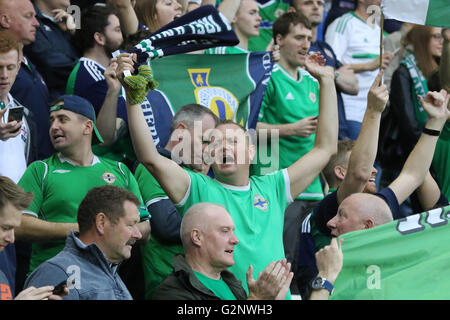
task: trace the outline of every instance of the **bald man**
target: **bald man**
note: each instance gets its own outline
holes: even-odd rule
[[[204,299],[241,300],[284,299],[288,290],[293,274],[289,272],[290,266],[285,259],[270,263],[266,269],[261,273],[257,280],[252,279],[253,266],[250,266],[247,276],[247,281],[249,289],[248,297],[239,280],[230,272],[226,270],[234,264],[234,258],[233,254],[234,248],[239,242],[234,232],[235,226],[230,214],[220,205],[209,203],[200,203],[191,207],[183,217],[180,233],[183,246],[185,250],[185,255],[175,255],[173,260],[174,264],[174,272],[161,283],[153,297],[159,300],[197,300]]]
[[[161,283],[153,297],[160,300],[194,300],[205,299],[242,300],[285,299],[294,273],[290,271],[290,263],[286,263],[286,259],[271,262],[264,271],[260,273],[257,280],[252,278],[253,268],[251,264],[247,272],[248,296],[241,284],[232,273],[226,270],[234,264],[233,250],[239,242],[234,233],[235,227],[230,214],[220,205],[209,203],[198,203],[190,208],[183,218],[181,226],[181,238],[186,254],[174,256],[174,272]],[[323,280],[333,284],[341,269],[343,260],[342,251],[335,238],[330,245],[323,248],[316,255],[319,273]],[[329,293],[328,289],[319,286],[311,295],[310,300],[323,300],[328,299]]]
[[[445,124],[450,118],[450,112],[447,108],[450,96],[444,89],[440,92],[429,92],[424,99],[420,97],[421,103],[429,117],[419,140],[404,165],[398,177],[386,188],[374,195],[356,193],[344,199],[339,206],[336,216],[327,222],[327,226],[331,231],[331,235],[335,237],[351,231],[367,229],[393,220],[394,213],[399,209],[399,205],[404,201],[418,188],[420,201],[428,210],[434,206],[448,205],[448,200],[441,195],[434,180],[428,172],[439,135]]]
[[[375,195],[364,193],[356,193],[344,199],[339,207],[337,215],[327,223],[327,227],[331,229],[331,236],[336,237],[352,231],[367,229],[389,222],[393,220],[391,212],[389,207],[385,201]]]

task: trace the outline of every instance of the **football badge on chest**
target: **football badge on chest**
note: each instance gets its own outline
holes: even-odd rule
[[[117,179],[115,175],[109,172],[105,172],[102,176],[101,178],[107,183],[109,184],[113,184]]]
[[[267,212],[269,208],[269,201],[263,198],[261,195],[257,194],[254,197],[253,202],[253,206],[256,208],[265,212]]]
[[[314,92],[310,92],[309,94],[309,98],[313,103],[317,103],[316,102],[317,99],[315,94]]]

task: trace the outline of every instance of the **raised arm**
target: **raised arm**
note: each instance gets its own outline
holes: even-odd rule
[[[426,211],[432,209],[436,206],[439,207],[442,194],[440,189],[437,183],[434,179],[429,172],[428,172],[421,186],[416,190],[417,197],[421,207],[422,207],[422,211]],[[445,204],[440,205],[446,205]]]
[[[134,34],[138,31],[139,22],[136,14],[132,5],[131,0],[107,0],[107,5],[115,8],[121,24],[121,28],[125,36],[128,36]]]
[[[124,121],[117,117],[117,108],[121,85],[115,73],[117,66],[116,58],[112,58],[110,65],[105,69],[104,75],[108,88],[104,101],[97,117],[96,125],[104,141],[103,146],[108,146],[113,144],[117,140],[119,131],[121,131],[121,127],[126,125]]]
[[[326,165],[333,154],[337,152],[338,123],[337,104],[337,99],[334,81],[334,73],[332,68],[323,65],[325,61],[319,61],[324,58],[316,53],[308,57],[306,61],[306,68],[319,82],[320,87],[319,96],[319,112],[317,130],[313,149],[306,154],[289,167],[287,169],[289,175],[291,196],[294,199],[309,186]]]
[[[351,153],[347,170],[344,179],[337,192],[338,203],[340,203],[347,197],[353,193],[361,192],[370,177],[377,152],[379,131],[381,115],[387,103],[389,96],[387,86],[382,84],[383,71],[380,71],[374,81],[368,93],[368,102],[361,128],[360,133],[356,141]]]
[[[116,73],[126,91],[127,101],[126,105],[127,110],[129,130],[135,152],[138,159],[149,171],[155,178],[172,201],[176,204],[180,202],[184,197],[190,185],[190,177],[186,171],[173,161],[162,156],[158,152],[153,142],[152,136],[145,119],[142,111],[141,104],[137,102],[132,98],[135,91],[126,84],[123,78],[123,72],[126,70],[134,71],[132,60],[128,56],[128,54],[123,54],[118,56],[118,67]]]
[[[399,203],[405,201],[412,193],[416,189],[423,183],[430,167],[436,145],[439,135],[431,135],[426,133],[422,133],[419,140],[407,159],[400,174],[389,186],[395,194]],[[420,97],[420,102],[429,116],[425,128],[440,132],[450,116],[450,112],[447,108],[449,101],[449,95],[444,89],[439,92],[429,92],[424,99]]]

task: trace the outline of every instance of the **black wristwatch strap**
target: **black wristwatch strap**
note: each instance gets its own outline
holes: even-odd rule
[[[425,127],[423,129],[423,133],[433,136],[440,136],[440,132],[441,133],[439,130],[429,129]]]

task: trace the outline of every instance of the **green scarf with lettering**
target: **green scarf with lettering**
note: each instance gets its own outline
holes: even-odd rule
[[[427,79],[423,75],[416,63],[415,57],[411,51],[406,51],[404,56],[400,63],[405,66],[408,70],[411,77],[413,81],[413,85],[411,89],[411,92],[414,105],[415,115],[420,127],[423,128],[428,118],[427,114],[421,105],[417,96],[421,96],[425,99],[425,96],[428,92]]]

